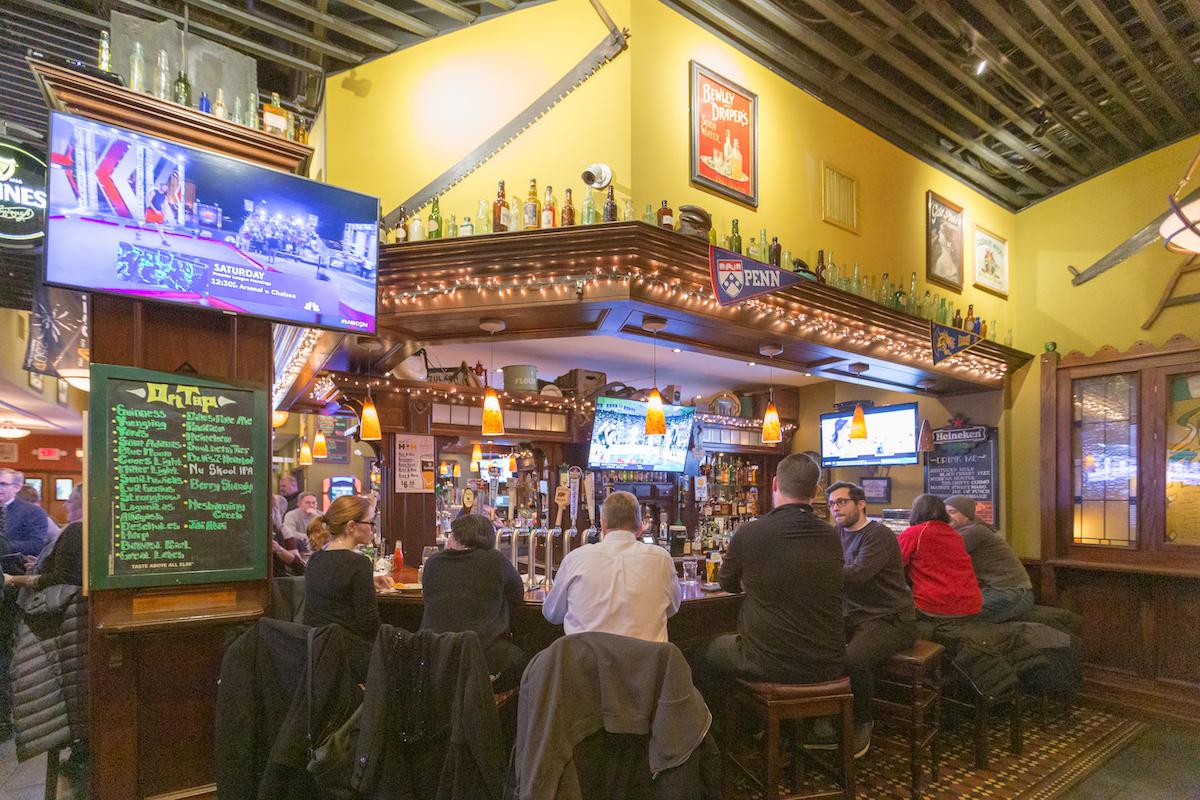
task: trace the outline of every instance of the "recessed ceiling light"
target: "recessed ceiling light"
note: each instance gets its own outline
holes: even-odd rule
[[[752,367],[756,366],[756,362],[750,361],[751,362],[747,362],[747,366]]]
[[[694,400],[698,400],[702,399],[702,395],[695,395],[694,398]]]
[[[672,352],[675,353],[679,353],[681,352],[681,348],[672,348]]]

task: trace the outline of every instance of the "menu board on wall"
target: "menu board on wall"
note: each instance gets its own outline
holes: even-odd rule
[[[934,452],[927,455],[925,475],[925,492],[944,498],[956,495],[966,495],[976,499],[976,516],[994,527],[999,527],[999,487],[997,434],[994,428],[978,426],[971,428],[947,428],[934,431],[935,442]]]
[[[246,580],[266,577],[268,473],[267,436],[270,429],[266,392],[188,376],[107,365],[92,365],[89,410],[89,587],[107,589]]]
[[[434,437],[427,435],[395,434],[394,484],[396,493],[434,493]]]
[[[357,424],[357,420],[351,417],[337,416],[316,416],[316,425],[324,434],[326,441],[327,455],[318,461],[322,464],[330,464],[345,465],[350,463],[351,441],[346,434],[348,429]]]

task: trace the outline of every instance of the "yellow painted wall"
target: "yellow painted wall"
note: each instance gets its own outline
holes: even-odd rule
[[[1141,339],[1159,345],[1180,332],[1200,339],[1200,303],[1167,309],[1149,330],[1141,329],[1183,257],[1168,253],[1159,240],[1116,268],[1079,287],[1071,286],[1068,264],[1082,270],[1125,240],[1129,235],[1166,210],[1166,196],[1173,191],[1200,145],[1199,136],[1154,152],[1086,182],[1018,214],[1012,252],[1021,269],[1014,271],[1011,296],[1015,346],[1030,353],[1042,353],[1045,342],[1054,341],[1060,354],[1078,350],[1090,355],[1105,344],[1125,350]],[[1039,556],[1040,431],[1040,372],[1037,360],[1015,377],[1011,391],[1010,503],[1009,518],[1014,520],[1014,544],[1022,555]],[[1193,277],[1182,292],[1200,292],[1200,281]]]
[[[739,218],[744,245],[764,227],[785,247],[814,265],[817,249],[832,250],[840,267],[860,262],[864,274],[901,276],[907,290],[912,271],[918,273],[918,295],[930,287],[946,296],[948,291],[925,284],[925,192],[932,189],[965,209],[964,293],[954,296],[965,314],[968,302],[989,322],[997,319],[1001,341],[1008,326],[1006,301],[971,287],[973,226],[977,223],[1010,240],[1014,233],[1014,215],[945,174],[907,154],[826,105],[658,1],[635,0],[632,28],[633,86],[632,102],[634,194],[638,210],[667,198],[675,209],[687,202],[710,210],[719,233],[728,233],[732,218]],[[689,61],[693,59],[759,96],[760,191],[758,212],[723,197],[689,184]],[[856,235],[821,220],[821,178],[823,161],[859,180],[860,225]]]
[[[434,179],[527,106],[602,40],[608,31],[586,0],[562,0],[518,11],[426,42],[327,79],[326,112],[327,182],[380,196],[385,214]],[[510,203],[515,193],[523,200],[530,178],[537,177],[540,197],[547,182],[553,185],[560,204],[565,186],[574,188],[577,213],[582,204],[580,172],[590,163],[603,160],[614,168],[618,197],[628,196],[631,178],[630,95],[630,55],[626,51],[602,69],[482,167],[441,199],[442,217],[476,215],[479,199],[494,200],[498,178],[506,180]],[[605,6],[618,26],[630,25],[630,3],[646,0],[606,0]]]

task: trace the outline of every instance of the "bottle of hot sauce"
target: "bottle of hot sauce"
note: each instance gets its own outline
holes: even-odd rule
[[[492,203],[492,226],[493,232],[506,232],[509,228],[509,206],[505,196],[505,184],[502,179],[498,183],[497,199]]]
[[[401,582],[401,574],[404,567],[404,560],[402,546],[399,540],[397,540],[392,560],[392,579],[397,583]]]

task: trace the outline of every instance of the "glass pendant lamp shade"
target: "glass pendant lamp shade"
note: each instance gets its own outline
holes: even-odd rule
[[[379,417],[376,407],[369,393],[362,407],[359,437],[362,441],[382,441],[382,436]]]
[[[510,455],[509,464],[509,470],[514,476],[516,473],[518,468],[516,456],[514,455]]]
[[[289,412],[282,410],[276,410],[272,412],[272,427],[277,429],[283,426],[287,421],[289,417]]]
[[[308,466],[313,464],[313,454],[310,446],[308,443],[306,438],[302,438],[299,452],[298,463],[302,466]]]
[[[84,367],[61,367],[57,369],[60,378],[64,380],[71,386],[85,392],[90,392],[90,371],[85,365]]]
[[[773,401],[769,402],[763,417],[762,434],[762,443],[767,444],[780,443],[782,440],[781,425],[779,414],[776,406]]]
[[[921,424],[918,439],[918,451],[924,453],[929,453],[934,451],[934,440],[932,430],[927,419],[923,419]]]
[[[861,403],[855,405],[849,437],[852,440],[864,440],[868,438],[867,429],[864,412]]]
[[[665,435],[666,431],[665,415],[663,405],[663,400],[659,390],[655,387],[650,392],[647,398],[647,408],[645,434],[649,436]]]
[[[472,452],[471,459],[472,463],[478,463],[482,461],[482,453],[480,445],[476,442],[473,447]]]
[[[1200,200],[1196,200],[1181,207],[1173,198],[1169,198],[1170,212],[1161,224],[1159,233],[1169,251],[1184,254],[1200,253]]]
[[[481,433],[485,436],[501,436],[505,434],[502,412],[498,395],[493,387],[488,387],[485,393],[484,398]]]
[[[312,451],[313,458],[326,458],[328,454],[326,438],[323,431],[318,428],[313,440]]]

